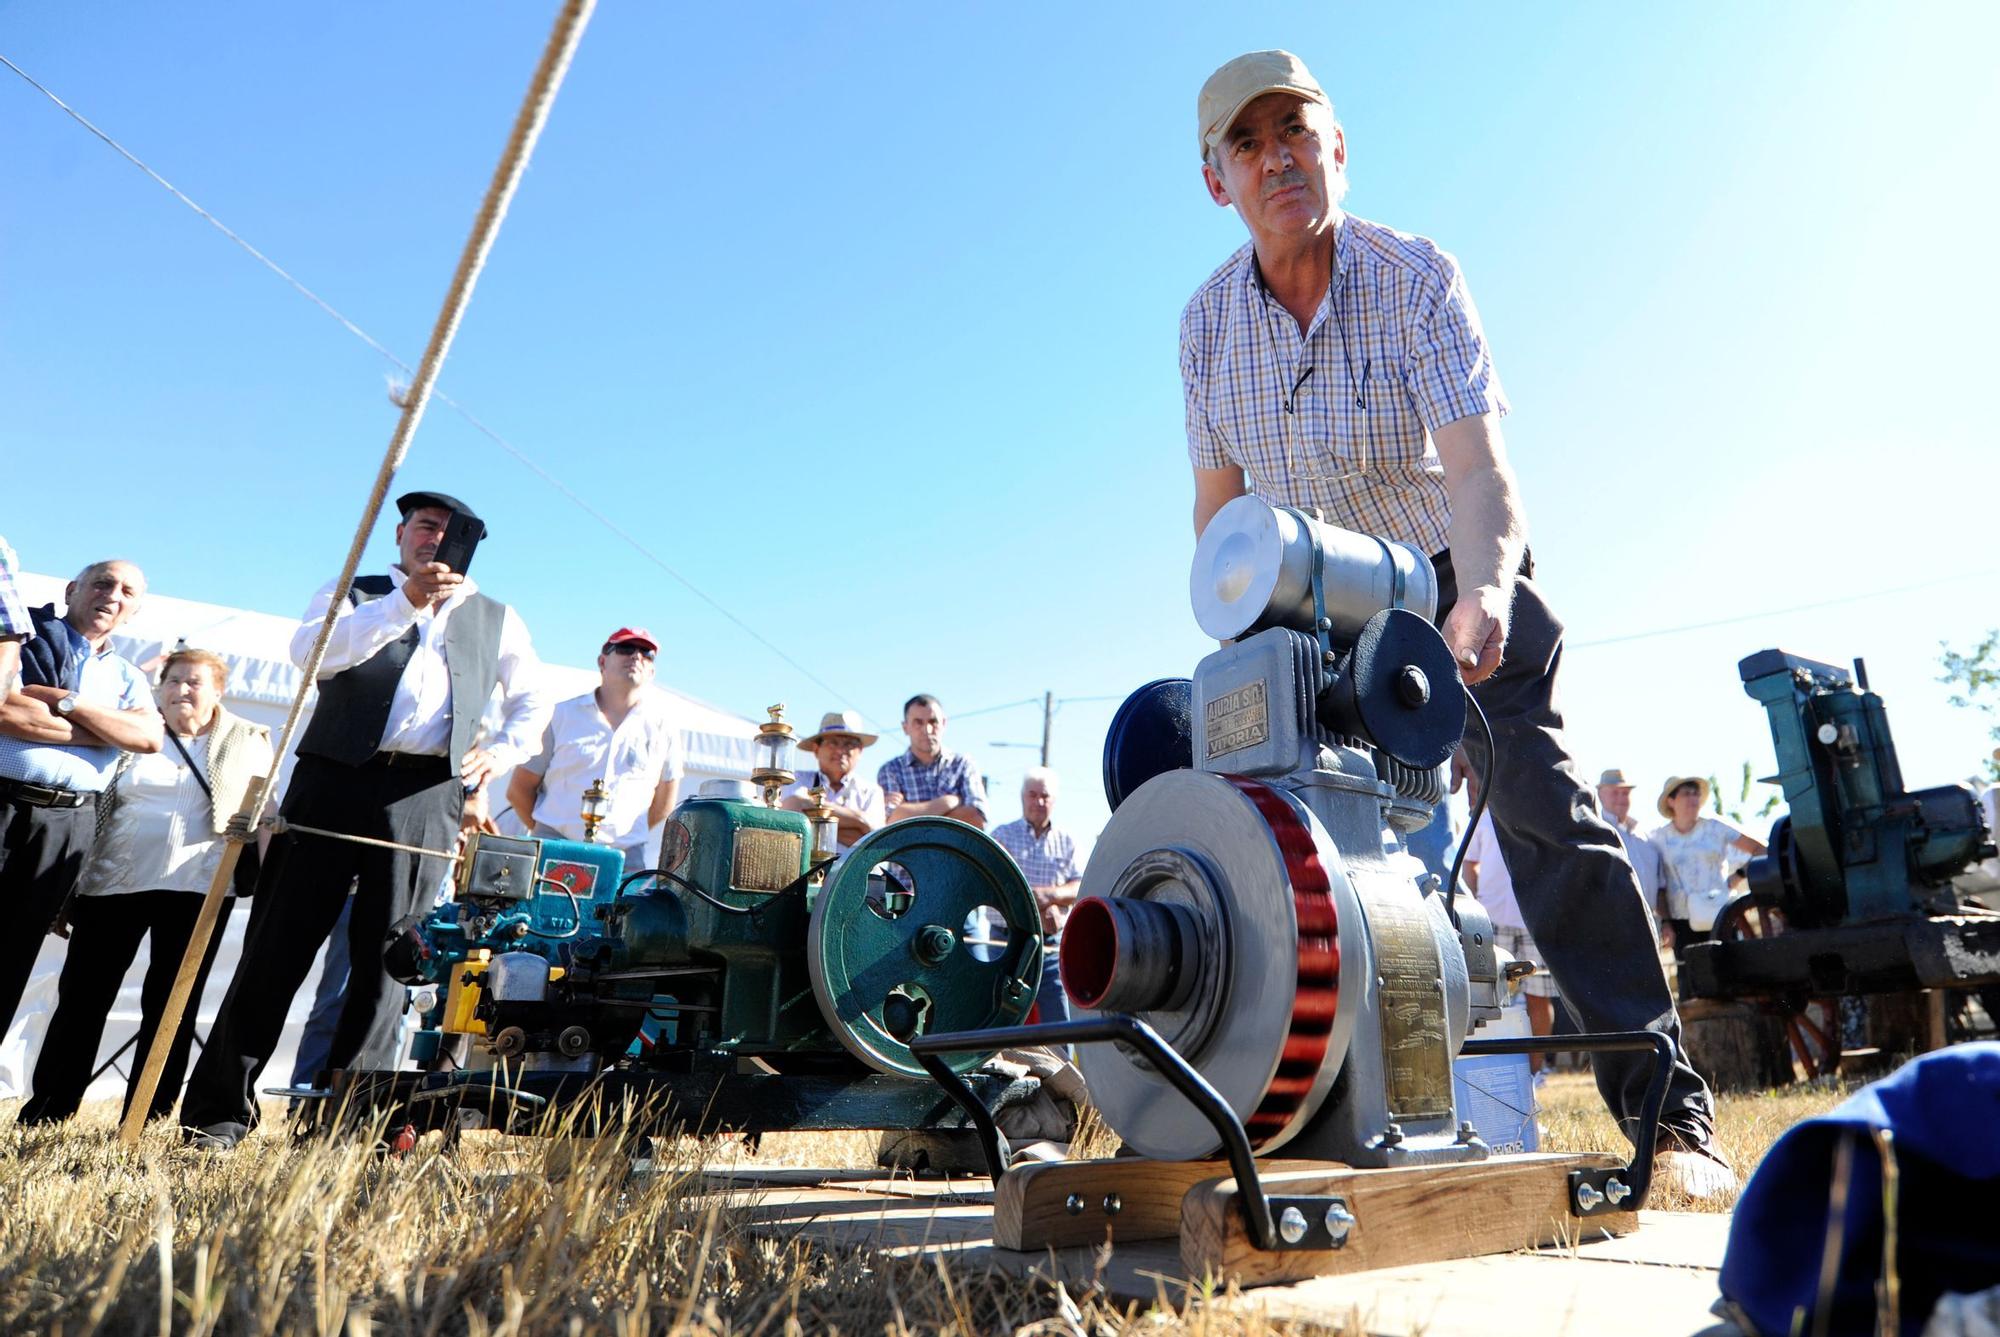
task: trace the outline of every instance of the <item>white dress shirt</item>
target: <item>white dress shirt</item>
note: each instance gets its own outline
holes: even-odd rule
[[[686,770],[683,741],[673,705],[663,693],[649,688],[614,730],[591,692],[560,703],[554,708],[537,754],[523,764],[544,777],[532,812],[538,828],[552,830],[571,840],[583,840],[582,796],[593,780],[602,779],[610,793],[609,814],[599,829],[600,841],[628,850],[647,844],[649,807],[659,783],[681,779]]]
[[[318,673],[321,682],[366,661],[417,625],[420,636],[398,683],[377,750],[439,756],[448,753],[451,733],[450,682],[445,653],[445,627],[454,610],[478,590],[469,577],[441,608],[415,607],[402,591],[403,570],[393,565],[389,571],[398,588],[390,594],[358,605],[344,600]],[[513,608],[505,605],[498,647],[498,687],[503,699],[503,723],[483,746],[494,755],[498,771],[505,772],[531,755],[550,712],[549,695],[541,683],[540,665],[523,622]],[[329,582],[316,593],[290,643],[294,664],[304,667],[337,583]]]

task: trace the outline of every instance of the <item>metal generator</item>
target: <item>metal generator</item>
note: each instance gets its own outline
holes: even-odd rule
[[[1768,713],[1787,812],[1773,825],[1768,854],[1749,862],[1748,892],[1727,904],[1717,922],[1714,941],[1688,947],[1679,977],[1683,998],[1764,998],[1808,1021],[1812,998],[1933,988],[1980,992],[1993,1014],[2000,997],[2000,917],[1968,901],[1953,887],[1953,878],[1995,852],[1977,799],[1964,784],[1906,789],[1882,701],[1868,686],[1864,664],[1856,660],[1854,671],[1769,649],[1742,659],[1738,669],[1746,690]],[[1821,1037],[1837,1056],[1837,1037]]]
[[[1342,1199],[1264,1199],[1252,1153],[1364,1168],[1430,1167],[1443,1176],[1493,1153],[1455,1104],[1452,1060],[1461,1053],[1528,1053],[1526,1041],[1466,1039],[1479,1020],[1499,1017],[1523,968],[1495,949],[1490,919],[1471,896],[1454,897],[1403,845],[1447,797],[1447,762],[1465,730],[1469,700],[1451,653],[1432,623],[1439,591],[1431,563],[1409,547],[1337,529],[1308,514],[1243,496],[1222,507],[1201,535],[1190,590],[1200,628],[1223,643],[1188,679],[1154,682],[1125,702],[1107,738],[1105,774],[1114,816],[1098,841],[1061,943],[1062,978],[1080,1020],[1011,1032],[1008,1042],[1077,1042],[1092,1100],[1131,1153],[1158,1161],[1190,1161],[1227,1153],[1258,1248],[1337,1250],[1353,1218]],[[1650,1051],[1654,1057],[1651,1113],[1635,1165],[1581,1169],[1568,1180],[1572,1214],[1629,1209],[1644,1197],[1653,1133],[1673,1055],[1666,1037],[1645,1033],[1537,1043],[1578,1049]],[[978,1038],[931,1036],[914,1045],[921,1058]]]
[[[459,860],[453,900],[392,937],[385,954],[392,975],[433,992],[412,1050],[419,1072],[336,1072],[325,1086],[321,1120],[388,1113],[390,1127],[408,1133],[480,1123],[520,1131],[551,1128],[553,1115],[595,1132],[622,1118],[633,1129],[929,1128],[964,1122],[907,1048],[910,1040],[935,1030],[974,1030],[1020,1023],[1031,1009],[1042,956],[1036,901],[1014,862],[984,833],[946,818],[915,818],[872,833],[836,862],[831,811],[794,812],[776,805],[793,731],[774,707],[755,784],[712,782],[675,810],[665,828],[660,869],[625,871],[620,854],[601,844],[478,836]],[[975,1073],[998,1047],[953,1057],[990,1109],[1009,1083]]]

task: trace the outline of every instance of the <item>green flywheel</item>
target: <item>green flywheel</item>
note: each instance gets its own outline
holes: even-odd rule
[[[814,992],[828,1024],[842,1045],[878,1072],[922,1076],[924,1071],[907,1046],[916,1036],[1019,1025],[1032,1009],[1043,960],[1039,916],[1032,890],[1012,858],[985,833],[951,818],[922,816],[883,827],[857,842],[820,891],[811,910],[807,956]],[[947,1055],[951,1067],[963,1071],[979,1067],[991,1054]]]

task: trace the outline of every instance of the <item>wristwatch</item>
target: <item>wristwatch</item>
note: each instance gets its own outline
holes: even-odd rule
[[[79,698],[78,694],[72,691],[55,703],[55,709],[59,714],[66,716],[70,715],[78,704]]]

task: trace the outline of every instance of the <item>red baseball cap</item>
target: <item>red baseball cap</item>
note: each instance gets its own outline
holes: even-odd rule
[[[650,632],[644,628],[622,627],[607,636],[604,643],[607,647],[624,642],[641,642],[657,653],[660,645]]]

